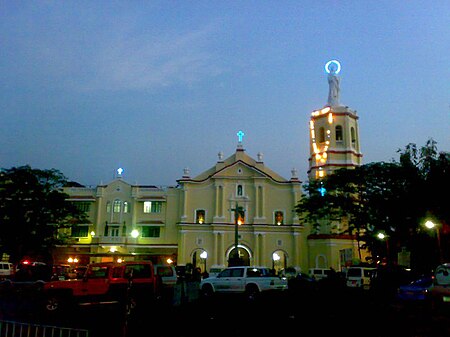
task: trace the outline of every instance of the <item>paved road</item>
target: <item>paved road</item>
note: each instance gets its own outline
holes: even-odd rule
[[[264,295],[252,303],[240,296],[219,296],[206,300],[193,297],[179,301],[167,301],[159,306],[136,311],[128,316],[116,307],[89,308],[89,307],[78,308],[58,316],[43,315],[35,303],[26,297],[10,299],[4,298],[0,299],[1,309],[0,318],[10,320],[31,322],[51,325],[89,329],[92,337],[119,337],[168,336],[174,337],[207,335],[222,336],[250,336],[267,335],[271,333],[307,337],[327,336],[339,334],[348,337],[446,337],[450,336],[450,316],[448,312],[436,314],[423,305],[402,304],[377,296],[372,296],[367,292],[358,292],[343,288],[330,287],[319,291],[308,289],[291,289],[283,293]]]

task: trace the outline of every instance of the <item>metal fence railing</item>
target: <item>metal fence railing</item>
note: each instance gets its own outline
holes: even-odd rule
[[[69,328],[53,326],[33,324],[29,323],[25,323],[10,321],[4,321],[0,320],[0,337],[89,337],[89,330],[81,329]]]

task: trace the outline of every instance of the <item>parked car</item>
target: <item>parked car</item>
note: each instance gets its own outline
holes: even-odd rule
[[[380,265],[372,272],[370,284],[370,289],[371,293],[379,299],[383,298],[387,300],[395,299],[397,295],[397,291],[400,286],[407,285],[421,277],[417,273],[405,267],[397,265]]]
[[[282,277],[286,277],[288,280],[296,278],[301,272],[301,270],[297,267],[288,267],[284,269],[282,269],[280,270],[278,274],[278,275]],[[305,275],[306,277],[306,274],[302,274]]]
[[[331,274],[332,270],[329,268],[310,268],[309,271],[309,275],[318,281],[327,277]]]
[[[372,267],[356,266],[352,266],[347,269],[346,278],[346,283],[347,287],[364,289],[365,290],[369,290],[370,286],[372,274],[376,268]]]
[[[221,267],[213,266],[210,268],[209,275],[209,277],[214,277],[218,275],[224,268],[225,267]]]
[[[264,292],[285,291],[288,287],[287,279],[278,276],[274,276],[269,268],[260,266],[236,266],[234,267],[229,267],[220,272],[216,277],[210,277],[202,280],[200,284],[201,293],[204,298],[210,297],[214,294],[244,294],[248,300],[254,300],[260,293]]]
[[[433,285],[434,276],[424,276],[410,283],[405,285],[401,285],[398,289],[396,299],[403,301],[423,301],[428,299],[429,297],[430,290]]]
[[[155,264],[154,266],[155,270],[155,274],[161,277],[161,281],[163,286],[169,287],[173,287],[177,282],[177,278],[178,279],[175,267],[172,265],[159,264]]]
[[[434,280],[432,288],[430,290],[430,296],[432,308],[435,310],[450,310],[450,263],[443,263],[436,267],[434,274]]]
[[[15,272],[15,269],[13,264],[9,262],[2,262],[4,261],[0,262],[0,280],[7,279],[9,279],[13,277]]]

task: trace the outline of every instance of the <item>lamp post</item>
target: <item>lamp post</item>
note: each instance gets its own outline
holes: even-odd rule
[[[427,229],[431,229],[435,228],[436,230],[436,236],[438,248],[439,258],[439,263],[443,263],[443,255],[441,246],[440,231],[439,226],[432,221],[431,220],[427,220],[425,223],[425,227],[429,228]]]
[[[377,235],[378,239],[385,241],[386,245],[386,263],[389,263],[389,256],[390,252],[389,251],[389,245],[388,236],[382,232],[379,232]]]
[[[204,261],[204,272],[206,275],[207,271],[207,257],[208,255],[206,251],[203,251],[200,255],[200,256]]]
[[[243,207],[238,206],[238,204],[236,201],[236,205],[234,209],[232,209],[235,213],[235,249],[233,259],[233,265],[237,265],[239,260],[238,243],[238,238],[239,240],[238,233],[238,226],[241,225],[241,221],[239,215],[239,214],[243,209]]]
[[[274,272],[275,273],[277,265],[279,262],[281,258],[280,257],[275,251],[272,255],[272,268]]]

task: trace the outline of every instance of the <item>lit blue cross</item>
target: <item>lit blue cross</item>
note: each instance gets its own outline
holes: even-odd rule
[[[323,187],[321,187],[318,189],[322,197],[325,195],[326,191],[327,190]]]
[[[243,136],[245,136],[245,133],[244,132],[240,130],[237,134],[238,138],[239,138],[239,142],[242,142]]]
[[[124,171],[123,168],[118,168],[117,171],[118,175],[122,175],[123,171]]]

